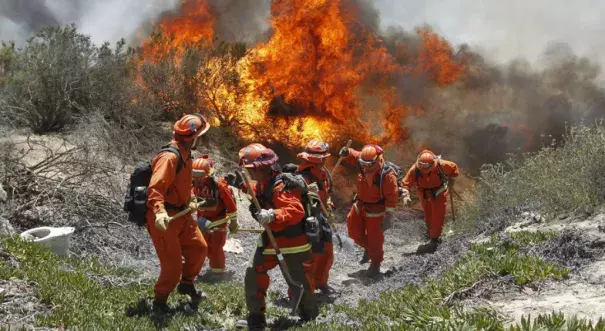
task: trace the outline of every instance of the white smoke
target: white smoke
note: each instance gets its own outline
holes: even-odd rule
[[[376,0],[376,5],[381,13],[382,27],[397,25],[407,29],[412,29],[417,26],[427,24],[431,26],[448,40],[456,45],[465,43],[470,45],[473,50],[480,50],[483,55],[495,62],[503,63],[522,56],[533,63],[541,63],[541,55],[549,43],[556,42],[568,44],[575,54],[598,60],[605,66],[605,22],[602,15],[605,11],[605,1],[583,0],[572,1],[564,0],[490,0],[486,1],[468,0]]]

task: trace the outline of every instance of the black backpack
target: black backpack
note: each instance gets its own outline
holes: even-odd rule
[[[282,183],[284,184],[282,191],[298,191],[301,195],[301,202],[305,211],[305,219],[301,223],[310,243],[314,246],[320,242],[324,236],[322,232],[323,228],[322,224],[327,223],[327,220],[321,211],[320,201],[318,196],[309,197],[308,192],[308,186],[302,176],[298,174],[285,172],[278,175],[270,185],[268,185],[264,192],[256,197],[261,201],[266,202],[274,208],[276,207],[272,204],[273,188]],[[257,211],[252,203],[250,209],[252,215],[255,215]],[[328,237],[331,239],[331,235]]]
[[[146,222],[147,202],[147,191],[152,175],[152,168],[151,161],[143,161],[136,164],[133,172],[130,177],[130,181],[125,193],[123,210],[128,213],[128,221],[140,226],[144,226]],[[178,157],[178,163],[176,171],[177,175],[184,166],[184,161],[177,147],[172,145],[167,145],[162,147],[159,153],[166,152],[170,152],[176,154]]]

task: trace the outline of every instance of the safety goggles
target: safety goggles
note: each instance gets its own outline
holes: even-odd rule
[[[433,167],[434,166],[434,162],[427,163],[418,161],[417,164],[418,168],[423,169],[429,169]]]
[[[360,157],[359,159],[358,157],[358,161],[361,167],[367,168],[371,167],[375,164],[378,159],[378,156],[375,156],[373,160],[368,160],[370,161],[364,160]]]
[[[196,178],[200,178],[205,177],[208,173],[206,171],[202,170],[193,169],[192,174],[194,179]]]

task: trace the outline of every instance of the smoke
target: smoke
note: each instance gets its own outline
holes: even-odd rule
[[[214,12],[218,14],[218,20],[215,28],[216,36],[219,40],[245,42],[251,44],[266,38],[266,32],[269,26],[266,20],[269,14],[270,1],[260,0],[253,1],[247,0],[211,0],[210,2]]]
[[[95,43],[101,43],[106,41],[114,42],[122,38],[133,39],[139,29],[143,26],[152,24],[161,14],[175,7],[179,0],[130,0],[126,1],[118,0],[92,1],[68,0],[2,0],[0,4],[0,40],[13,40],[21,44],[41,28],[50,25],[63,25],[75,23],[81,32],[89,34]]]
[[[597,59],[601,65],[605,65],[605,40],[602,36],[605,32],[605,23],[601,15],[605,9],[605,2],[586,0],[571,1],[561,0],[535,0],[529,1],[515,0],[505,1],[445,0],[376,0],[375,3],[381,14],[382,27],[397,26],[410,30],[419,25],[430,24],[437,32],[456,45],[468,44],[494,62],[502,64],[520,57],[526,58],[533,64],[539,64],[540,57],[550,41],[565,42],[579,55]]]
[[[576,55],[567,43],[550,43],[542,53],[540,66],[535,66],[524,60],[515,60],[503,65],[497,65],[489,62],[466,46],[459,53],[459,58],[467,64],[467,71],[461,81],[444,91],[424,82],[420,83],[423,93],[415,94],[404,86],[419,84],[418,81],[409,80],[402,83],[404,88],[399,90],[403,99],[413,99],[412,104],[420,105],[426,112],[421,116],[410,116],[403,121],[410,130],[412,140],[423,147],[428,147],[449,158],[457,159],[461,165],[476,173],[481,165],[487,162],[501,162],[510,153],[534,151],[542,147],[560,143],[562,136],[570,125],[583,122],[588,123],[605,116],[605,90],[599,82],[600,66],[588,58]]]

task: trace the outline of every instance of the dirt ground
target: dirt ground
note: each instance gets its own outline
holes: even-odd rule
[[[546,222],[537,214],[528,215],[506,229],[506,232],[523,231],[551,231],[562,234],[557,240],[542,247],[530,248],[540,255],[569,267],[571,271],[567,279],[558,282],[550,281],[525,287],[510,287],[507,291],[495,293],[488,299],[471,300],[473,306],[489,306],[495,308],[510,319],[510,324],[520,322],[522,316],[530,314],[534,316],[555,312],[560,312],[567,316],[575,316],[597,322],[599,318],[604,317],[605,306],[605,214],[602,208],[592,215],[587,215],[593,212],[580,209],[568,215],[561,215],[557,221]]]

